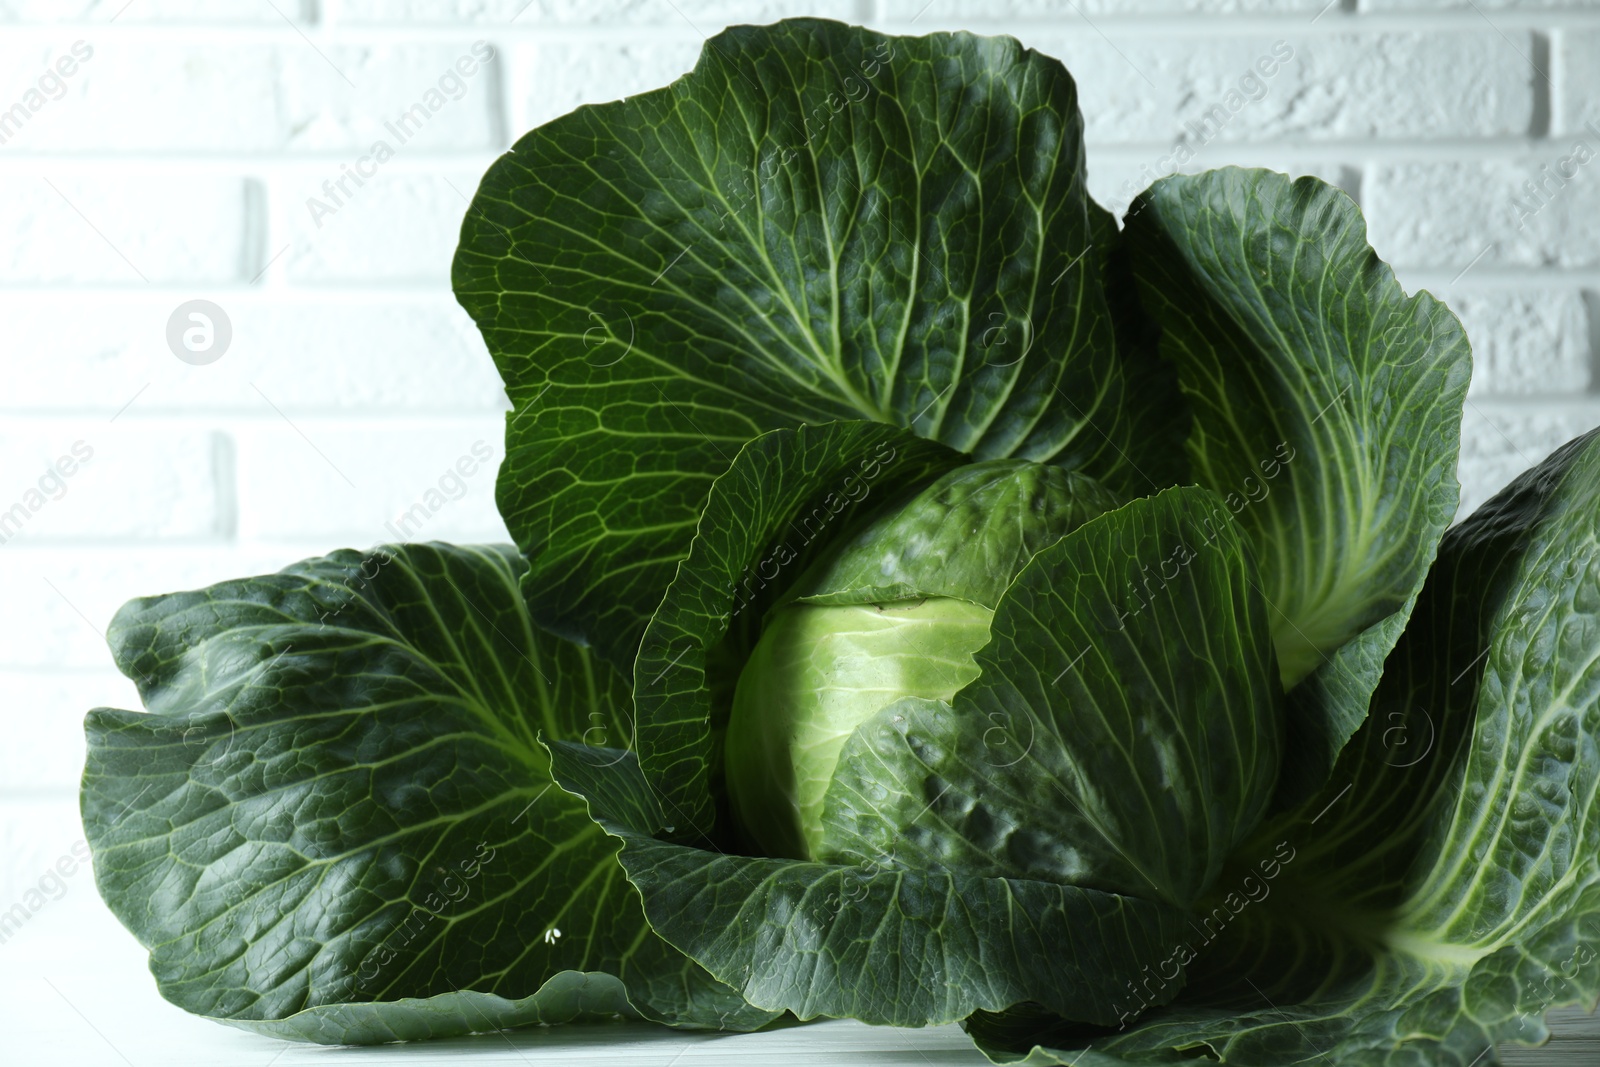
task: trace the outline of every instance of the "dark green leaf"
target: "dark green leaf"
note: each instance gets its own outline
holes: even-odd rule
[[[1566,446],[1474,515],[1449,548],[1487,560],[1502,554],[1499,565],[1479,571],[1457,570],[1458,595],[1485,603],[1484,654],[1463,778],[1443,818],[1434,822],[1414,867],[1420,877],[1399,914],[1399,924],[1422,944],[1491,951],[1565,911],[1600,875],[1600,538],[1600,438],[1592,433]],[[1443,694],[1436,673],[1433,692]]]
[[[890,423],[980,457],[1018,456],[1080,469],[1120,491],[1171,485],[1181,460],[1167,444],[1180,419],[1178,398],[1146,354],[1122,351],[1105,292],[1115,225],[1086,195],[1076,88],[1062,65],[1007,38],[949,34],[896,38],[833,22],[800,18],[765,27],[735,26],[708,40],[694,71],[667,88],[576,111],[529,133],[489,170],[467,214],[453,271],[454,291],[482,330],[513,402],[498,493],[501,512],[532,565],[528,580],[540,624],[592,645],[625,669],[665,584],[686,552],[710,485],[747,440],[771,429],[852,418]]]
[[[1239,533],[1216,495],[1199,488],[1172,489],[1093,519],[1034,557],[1001,600],[991,623],[992,640],[975,655],[981,674],[948,704],[912,698],[890,706],[858,728],[845,745],[824,805],[828,854],[842,861],[891,862],[898,867],[1059,882],[1189,905],[1215,880],[1229,852],[1257,825],[1274,790],[1282,742],[1282,707],[1267,616]]]
[[[1122,1034],[1054,1034],[1028,1063],[1175,1063],[1179,1050],[1201,1046],[1241,1067],[1305,1064],[1463,1067],[1492,1062],[1487,1051],[1496,1042],[1536,1043],[1545,1037],[1543,1016],[1550,1008],[1600,999],[1600,531],[1600,434],[1592,433],[1564,447],[1446,535],[1412,621],[1386,668],[1369,720],[1342,755],[1332,781],[1301,808],[1267,828],[1245,855],[1280,835],[1296,853],[1264,903],[1252,909],[1194,964],[1189,993]],[[986,1036],[995,1054],[1009,1060],[1026,1051],[1017,1031],[991,1027]]]
[[[1592,1007],[1600,990],[1600,886],[1590,884],[1561,917],[1519,943],[1505,947],[1469,966],[1380,950],[1332,930],[1310,929],[1289,903],[1271,917],[1260,911],[1245,912],[1220,942],[1214,958],[1194,963],[1185,996],[1118,1033],[1056,1023],[1041,1033],[1038,1019],[973,1019],[968,1030],[995,1063],[1079,1067],[1174,1064],[1209,1058],[1240,1067],[1482,1067],[1501,1062],[1490,1052],[1496,1043],[1540,1044],[1549,1036],[1542,1016],[1553,1007],[1581,1002]]]
[[[119,668],[138,681],[149,714],[98,708],[89,714],[83,814],[101,892],[114,913],[146,945],[161,993],[183,1008],[269,1033],[343,1043],[408,1039],[630,1011],[676,1024],[752,1027],[768,1020],[650,932],[609,840],[588,817],[584,804],[554,786],[538,734],[599,743],[626,735],[628,688],[610,668],[579,648],[534,629],[517,590],[522,562],[512,548],[411,545],[309,560],[270,575],[129,603],[108,633]]]
[[[1104,1024],[1116,1021],[1124,990],[1184,932],[1183,913],[1166,905],[1051,883],[933,871],[897,871],[874,865],[853,866],[724,855],[657,840],[659,813],[631,752],[616,752],[611,760],[580,759],[570,746],[553,748],[555,775],[573,793],[634,798],[611,808],[605,828],[623,841],[622,862],[643,894],[651,926],[755,1004],[801,1017],[847,1016],[882,1025],[919,1026],[954,1021],[980,1009],[996,1010],[1033,1000],[1065,1016]],[[1164,1000],[1177,993],[1181,978],[1162,990]]]

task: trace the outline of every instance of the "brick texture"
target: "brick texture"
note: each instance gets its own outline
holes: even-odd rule
[[[13,732],[11,743],[0,749],[0,776],[11,789],[37,791],[56,789],[75,780],[83,771],[83,711],[98,705],[134,709],[140,706],[133,682],[114,671],[105,668],[85,671],[52,671],[0,670],[0,687],[21,713],[11,716],[7,729]]]
[[[1588,315],[1581,294],[1576,290],[1517,289],[1443,291],[1439,294],[1459,317],[1472,343],[1474,370],[1469,392],[1474,398],[1502,396],[1551,397],[1585,393],[1591,386]]]
[[[1586,11],[1600,9],[1600,0],[1360,0],[1360,10],[1364,12],[1415,12],[1470,11],[1475,7],[1488,11],[1502,12],[1535,10],[1556,11]]]
[[[1587,145],[1592,154],[1587,163],[1573,150],[1543,151],[1527,158],[1504,162],[1383,164],[1370,168],[1363,187],[1369,226],[1377,252],[1396,264],[1462,270],[1470,266],[1588,268],[1600,266],[1600,138],[1590,137]]]
[[[126,0],[0,0],[0,23],[28,24],[51,23],[104,24],[114,19],[120,24],[183,22],[202,25],[251,24],[281,24],[284,17],[305,24],[314,0],[275,0],[277,11],[265,4],[242,4],[235,0],[138,0],[131,4]]]
[[[1560,31],[1552,50],[1555,60],[1552,129],[1559,142],[1569,137],[1588,140],[1592,146],[1600,135],[1595,132],[1600,126],[1600,29]],[[1596,0],[1593,6],[1600,9],[1600,0]]]
[[[622,98],[664,86],[692,68],[702,46],[697,39],[655,41],[591,41],[527,46],[517,54],[514,66],[513,113],[519,129],[527,129],[557,117],[595,99],[593,85],[606,84],[608,98]]]
[[[46,91],[47,101],[6,145],[9,149],[67,154],[104,151],[196,153],[364,152],[383,139],[397,151],[484,149],[500,142],[496,59],[480,62],[467,41],[455,46],[339,46],[316,51],[298,39],[266,47],[248,44],[152,45],[135,37],[105,39],[85,29],[86,38],[67,44],[21,40],[0,44],[0,62],[8,69],[43,75],[64,58],[77,63],[77,70]],[[191,102],[198,96],[209,100],[215,119],[197,126]]]
[[[1551,404],[1532,409],[1517,406],[1473,401],[1466,406],[1463,419],[1461,455],[1462,514],[1468,514],[1490,498],[1502,485],[1540,461],[1569,439],[1600,425],[1600,410],[1588,405]]]
[[[230,578],[269,572],[332,547],[320,542],[298,546],[247,546],[123,545],[112,551],[92,552],[64,545],[57,547],[0,546],[0,566],[4,567],[8,610],[0,618],[0,670],[41,668],[106,669],[111,663],[102,635],[119,606],[133,597],[197,588]]]
[[[121,285],[157,283],[221,283],[244,280],[247,260],[254,250],[251,215],[260,210],[261,187],[253,180],[180,171],[156,175],[113,175],[106,168],[51,177],[0,173],[0,284],[103,283]]]
[[[449,174],[378,173],[359,187],[347,182],[330,196],[313,175],[302,181],[286,181],[276,186],[277,207],[285,221],[290,250],[284,258],[284,272],[293,283],[344,282],[421,282],[446,290],[461,223],[481,173],[463,170]]]
[[[344,0],[340,19],[350,24],[414,24],[437,25],[482,24],[501,27],[514,22],[520,26],[561,25],[593,25],[610,29],[665,26],[710,34],[728,24],[770,22],[784,17],[813,16],[858,21],[863,6],[850,0],[818,0],[808,3],[791,0],[712,0],[691,4],[675,4],[657,0],[446,0]]]
[[[227,435],[209,431],[174,429],[130,420],[111,423],[96,419],[74,423],[63,420],[25,433],[12,429],[0,434],[0,468],[7,480],[0,488],[0,548],[53,542],[161,541],[213,539],[231,533],[232,447]]]
[[[18,724],[0,751],[0,908],[77,840],[74,792],[82,764],[81,712],[93,705],[137,706],[131,684],[112,671],[102,634],[125,600],[275,569],[304,556],[398,537],[504,540],[493,499],[506,399],[480,338],[449,292],[450,262],[468,200],[485,168],[524,131],[579,106],[655,89],[693,66],[705,34],[804,13],[915,33],[961,28],[1010,35],[1067,63],[1081,89],[1091,193],[1117,213],[1185,147],[1189,170],[1238,163],[1318,176],[1351,192],[1366,210],[1372,242],[1410,289],[1429,288],[1456,309],[1472,337],[1476,359],[1460,466],[1465,511],[1571,436],[1600,423],[1595,374],[1600,294],[1600,0],[961,0],[274,0],[0,0],[0,255],[0,691]],[[168,346],[169,319],[194,298],[216,303],[232,332],[228,351],[206,366],[178,360]],[[60,466],[80,442],[93,456]],[[85,875],[69,891],[93,892]]]
[[[503,455],[503,420],[495,415],[452,426],[429,425],[354,429],[312,418],[296,419],[296,425],[265,423],[240,433],[241,536],[257,541],[297,541],[308,537],[331,546],[365,548],[384,541],[436,539],[473,542],[510,540],[494,504],[494,474]]]
[[[1078,84],[1089,144],[1187,140],[1195,147],[1250,141],[1403,140],[1519,135],[1528,131],[1536,101],[1527,66],[1513,47],[1493,29],[1421,33],[1329,35],[1295,21],[1278,33],[1128,39],[1112,48],[1089,27],[1028,33],[1027,44],[1062,59]],[[1532,47],[1527,33],[1509,35],[1524,52]]]
[[[500,381],[476,327],[446,291],[410,296],[383,292],[319,293],[303,290],[280,293],[256,290],[212,294],[231,324],[234,338],[223,359],[201,367],[175,360],[164,339],[168,319],[190,293],[133,291],[94,295],[94,315],[83,314],[85,297],[67,292],[0,295],[0,318],[10,336],[48,347],[48,357],[9,361],[0,413],[102,411],[101,426],[126,405],[118,421],[225,413],[228,420],[244,417],[278,418],[264,397],[288,413],[451,413],[500,411],[506,405]]]
[[[931,0],[884,0],[884,16],[897,22],[961,20],[1029,19],[1061,18],[1062,8],[1052,0]],[[1177,13],[1232,14],[1282,13],[1302,12],[1314,15],[1327,0],[1173,0],[1085,0],[1077,6],[1087,14],[1155,15]]]

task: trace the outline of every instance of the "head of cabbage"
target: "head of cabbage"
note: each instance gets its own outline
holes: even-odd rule
[[[905,696],[947,700],[979,674],[972,655],[986,643],[995,606],[1017,572],[1038,552],[1093,517],[1115,507],[1116,499],[1094,480],[1055,466],[1005,458],[964,465],[885,507],[805,573],[765,620],[760,639],[739,674],[724,745],[727,790],[735,818],[751,841],[764,855],[826,859],[836,852],[823,828],[823,802],[843,744],[862,722]]]
[[[1090,198],[1076,85],[1062,64],[1010,38],[954,33],[896,37],[818,19],[723,31],[673,86],[578,110],[530,132],[493,164],[465,216],[451,281],[491,351],[511,402],[496,500],[516,546],[407,545],[305,561],[277,573],[129,603],[106,633],[150,713],[92,710],[81,806],[101,894],[146,947],[163,994],[189,1010],[267,1033],[345,1043],[418,1038],[600,1015],[639,1015],[673,1025],[753,1030],[786,1013],[913,1027],[960,1022],[996,1061],[1114,1067],[1215,1059],[1240,1067],[1489,1064],[1495,1042],[1540,1040],[1545,1008],[1600,996],[1599,432],[1573,442],[1457,526],[1455,468],[1471,355],[1459,322],[1432,294],[1406,292],[1368,244],[1359,205],[1321,180],[1232,168],[1160,178],[1117,219]]]

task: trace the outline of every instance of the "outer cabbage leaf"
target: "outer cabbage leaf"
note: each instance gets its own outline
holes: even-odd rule
[[[554,773],[564,788],[592,798],[592,813],[623,843],[622,862],[643,894],[652,927],[758,1006],[793,1012],[797,1017],[848,1016],[879,1025],[918,1026],[955,1021],[979,1009],[1000,1010],[1020,1002],[1036,1002],[1062,1015],[1102,1023],[1114,1022],[1118,993],[1185,928],[1182,911],[1159,903],[1052,883],[930,871],[732,856],[657,840],[664,811],[630,751],[618,750],[604,759],[579,746],[554,744]]]
[[[903,39],[823,20],[796,19],[765,27],[737,26],[709,39],[694,70],[669,87],[571,113],[529,133],[489,170],[466,216],[452,277],[458,298],[480,326],[513,403],[497,494],[501,512],[532,566],[527,581],[537,621],[628,668],[645,625],[690,542],[711,483],[747,440],[771,429],[857,418],[897,425],[979,457],[1017,456],[1078,468],[1116,488],[1146,491],[1176,481],[1182,420],[1178,392],[1143,348],[1124,346],[1105,293],[1116,226],[1086,195],[1076,87],[1061,64],[1007,39],[943,33]]]
[[[1404,625],[1460,495],[1454,473],[1470,359],[1468,341],[1450,310],[1426,292],[1409,298],[1367,243],[1361,212],[1343,192],[1313,178],[1291,179],[1270,171],[1229,168],[1160,180],[1130,207],[1126,233],[1142,296],[1162,331],[1160,349],[1175,364],[1194,416],[1187,450],[1196,479],[1226,497],[1257,554],[1286,686],[1293,686],[1286,785],[1296,801],[1326,780],[1337,754],[1363,721],[1385,659]]]
[[[1412,621],[1386,668],[1371,717],[1344,753],[1329,786],[1243,851],[1246,857],[1280,834],[1296,853],[1267,898],[1235,923],[1193,964],[1189,994],[1120,1033],[1053,1030],[1030,1053],[1019,1021],[975,1019],[974,1031],[1000,1060],[1075,1064],[1170,1063],[1201,1047],[1243,1067],[1317,1064],[1403,1066],[1493,1064],[1493,1043],[1544,1040],[1547,1009],[1600,999],[1600,517],[1600,433],[1570,442],[1446,535]]]
[[[975,654],[979,673],[949,704],[914,698],[891,705],[860,726],[845,745],[824,804],[826,855],[844,861],[1065,883],[1190,906],[1216,879],[1226,858],[1263,817],[1276,783],[1283,735],[1282,704],[1267,617],[1240,534],[1215,494],[1192,487],[1170,490],[1095,518],[1036,555],[1002,597],[991,623],[991,641]]]
[[[1211,956],[1194,963],[1182,1000],[1117,1033],[1056,1024],[1041,1035],[1037,1012],[1020,1018],[980,1015],[968,1021],[968,1031],[995,1063],[1089,1067],[1186,1063],[1209,1058],[1241,1067],[1291,1067],[1302,1064],[1330,1067],[1493,1067],[1495,1042],[1539,1043],[1548,1037],[1542,1015],[1556,1005],[1583,1001],[1592,1011],[1600,984],[1600,891],[1591,885],[1563,918],[1521,943],[1501,949],[1472,966],[1384,951],[1329,931],[1313,931],[1292,916],[1246,911],[1218,942]]]
[[[162,995],[185,1009],[261,1032],[336,1044],[415,1039],[621,1012],[675,1024],[751,1028],[770,1020],[651,933],[609,841],[576,800],[554,786],[538,734],[599,742],[626,737],[628,688],[614,671],[586,651],[534,629],[518,590],[522,561],[510,546],[410,545],[308,560],[274,574],[128,603],[108,634],[118,666],[138,683],[149,714],[105,709],[90,711],[82,807],[100,891],[111,909],[148,949]]]

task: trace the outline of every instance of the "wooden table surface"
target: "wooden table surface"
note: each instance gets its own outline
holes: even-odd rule
[[[389,1067],[396,1065],[467,1064],[473,1067],[600,1065],[635,1067],[705,1067],[737,1064],[764,1067],[981,1067],[987,1063],[955,1026],[915,1030],[870,1027],[843,1020],[748,1035],[677,1034],[647,1025],[613,1024],[536,1029],[403,1046],[329,1048],[260,1037],[187,1015],[159,998],[145,965],[145,954],[103,907],[87,882],[39,911],[26,927],[0,946],[0,1065],[24,1067]],[[1600,1017],[1562,1011],[1553,1043],[1541,1049],[1506,1049],[1502,1060],[1512,1067],[1600,1067]]]

